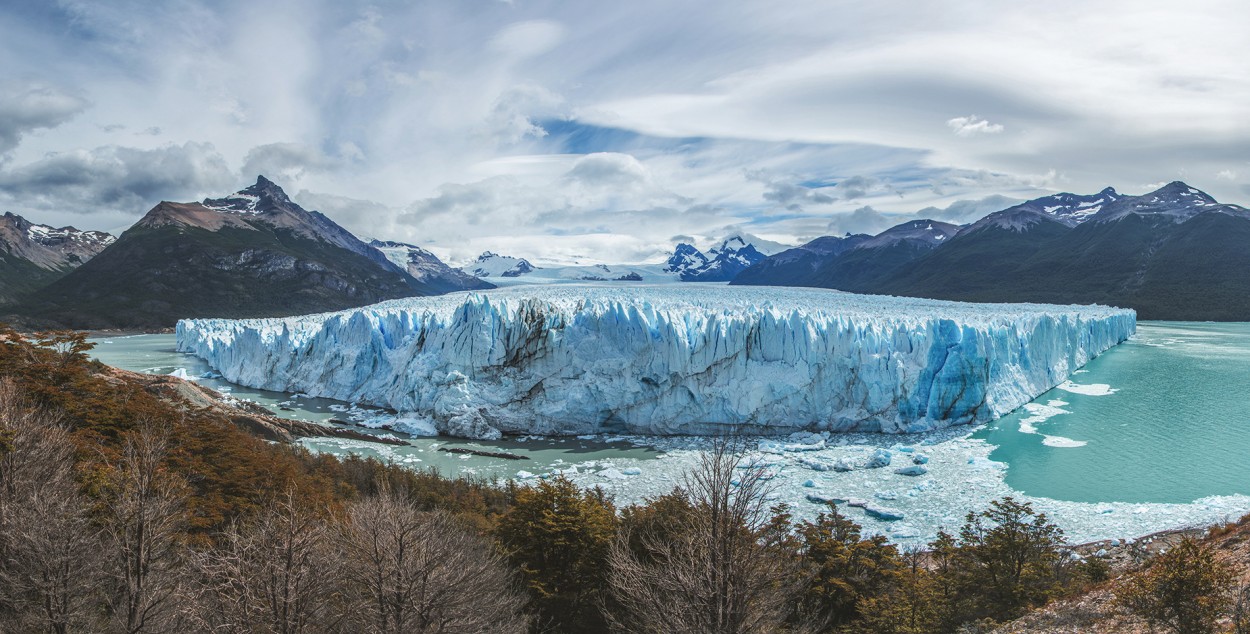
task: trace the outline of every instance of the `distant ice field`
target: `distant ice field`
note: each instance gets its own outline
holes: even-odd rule
[[[602,286],[532,286],[391,301],[348,311],[279,319],[235,320],[211,319],[183,320],[177,327],[178,349],[201,357],[229,381],[255,388],[293,392],[396,409],[407,414],[412,426],[456,436],[489,439],[508,433],[563,435],[592,433],[705,434],[733,431],[761,434],[819,431],[916,432],[996,419],[1062,382],[1091,359],[1132,335],[1136,323],[1133,311],[1097,306],[978,304],[850,294],[820,289],[707,286]]]

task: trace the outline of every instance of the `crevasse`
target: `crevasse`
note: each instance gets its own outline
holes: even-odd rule
[[[287,318],[242,320],[194,319],[177,323],[178,348],[203,358],[229,381],[252,387],[314,395],[386,407],[431,418],[443,434],[492,439],[501,433],[576,434],[609,431],[656,434],[707,434],[730,428],[754,434],[803,430],[910,432],[995,419],[1061,382],[1095,356],[1131,336],[1137,323],[1134,311],[1097,306],[975,304],[852,294],[823,290],[685,285],[662,287],[528,287],[427,298],[396,300],[348,311]]]

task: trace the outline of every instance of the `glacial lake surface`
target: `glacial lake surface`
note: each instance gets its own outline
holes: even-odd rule
[[[1140,322],[1136,336],[1092,361],[1072,379],[1077,389],[1056,388],[1036,398],[1031,404],[973,434],[997,447],[989,456],[1008,465],[1006,484],[1032,495],[1079,502],[1189,502],[1206,496],[1250,493],[1250,323]]]
[[[1140,322],[1136,336],[1092,361],[1069,381],[993,424],[908,436],[869,434],[833,435],[817,448],[766,440],[749,442],[750,460],[771,470],[776,483],[775,498],[792,506],[799,518],[819,513],[826,498],[866,500],[869,507],[894,511],[904,519],[884,521],[855,507],[848,513],[867,528],[901,542],[930,540],[939,528],[957,529],[965,513],[983,508],[993,499],[1011,494],[1048,513],[1076,541],[1131,537],[1169,528],[1235,519],[1250,509],[1250,323]],[[415,468],[435,468],[444,473],[525,480],[560,472],[584,486],[601,486],[623,504],[668,492],[697,461],[702,439],[599,435],[574,438],[519,437],[496,442],[467,441],[440,437],[405,437],[410,447],[337,439],[307,439],[300,442],[313,451],[366,454]],[[207,386],[267,406],[279,416],[323,422],[333,419],[375,426],[385,422],[388,413],[329,400],[246,388],[218,379],[204,361],[176,351],[173,334],[95,338],[94,356],[107,364],[135,371],[166,374],[179,372]],[[895,456],[891,467],[842,473],[814,468],[841,459],[861,462],[879,448]],[[515,453],[526,459],[515,461],[442,453],[438,448],[467,447]],[[918,453],[925,456],[929,473],[919,477],[897,475],[893,469],[910,464]]]

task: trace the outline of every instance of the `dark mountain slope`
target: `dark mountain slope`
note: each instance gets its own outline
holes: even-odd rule
[[[342,309],[400,297],[433,294],[433,289],[418,282],[388,260],[384,254],[362,242],[321,214],[308,212],[291,202],[278,186],[260,176],[256,184],[228,198],[185,204],[162,202],[98,256],[25,302],[17,311],[35,325],[54,325],[77,328],[170,328],[179,318],[195,316],[232,318],[278,316]]]
[[[1035,302],[1073,304],[1098,303],[1135,308],[1142,319],[1183,320],[1250,320],[1250,212],[1235,205],[1222,205],[1182,183],[1173,183],[1160,190],[1138,197],[1123,197],[1069,230],[1060,223],[1038,223],[1021,230],[973,226],[942,247],[915,260],[875,286],[870,292],[968,301]]]
[[[815,274],[817,270],[826,260],[853,248],[872,237],[864,234],[848,235],[843,237],[827,236],[818,238],[798,247],[781,252],[762,260],[742,271],[730,284],[742,285],[821,286]]]
[[[730,284],[802,286],[833,288],[853,292],[870,293],[883,280],[902,267],[945,242],[959,230],[952,224],[928,220],[915,220],[893,227],[876,236],[851,236],[844,238],[822,238],[807,244],[818,248],[796,253],[794,249],[765,259],[746,270],[733,280]]]

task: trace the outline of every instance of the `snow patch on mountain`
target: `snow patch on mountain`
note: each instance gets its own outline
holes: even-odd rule
[[[926,219],[921,219],[904,223],[893,227],[857,245],[855,249],[874,249],[883,248],[905,243],[931,247],[958,233],[960,227],[950,223]]]

